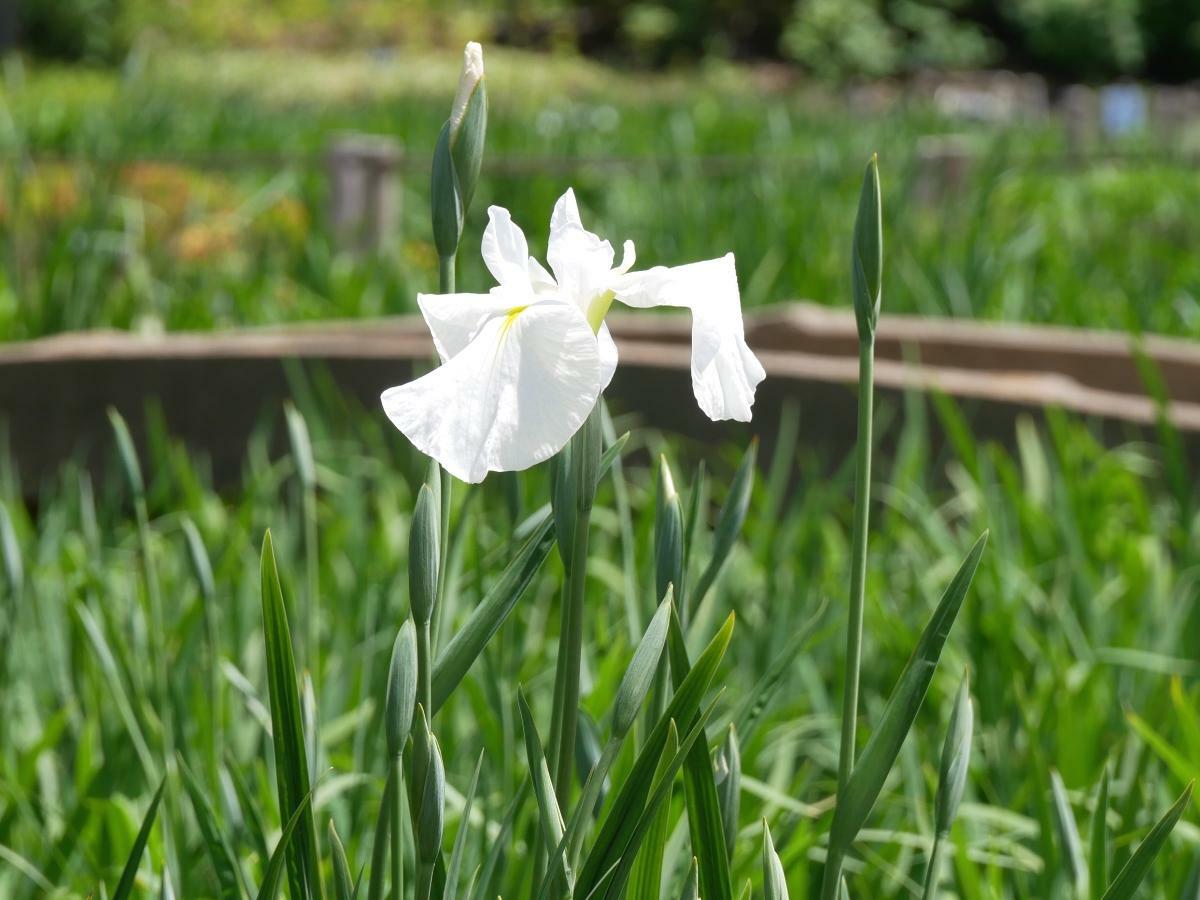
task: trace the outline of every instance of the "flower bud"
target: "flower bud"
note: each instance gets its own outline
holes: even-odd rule
[[[415,628],[411,619],[406,619],[395,640],[389,668],[385,707],[385,725],[388,753],[394,758],[402,753],[412,727],[416,696],[417,676],[418,667]]]
[[[432,200],[432,220],[435,243],[440,257],[449,258],[455,254],[461,237],[464,217],[474,194],[479,175],[487,123],[487,102],[481,46],[471,41],[465,48],[463,68],[450,116],[438,138],[434,153],[431,188]]]
[[[435,863],[441,851],[444,822],[445,771],[440,747],[435,737],[428,734],[428,763],[425,773],[417,823],[416,843],[419,861],[427,865]]]
[[[674,585],[677,597],[682,589],[684,548],[683,539],[683,521],[681,505],[665,456],[660,456],[659,478],[655,524],[655,544],[656,599],[660,600],[665,596],[669,586]]]
[[[883,252],[881,204],[877,157],[873,155],[867,166],[860,195],[854,231],[852,251],[852,285],[854,305],[860,340],[873,340],[881,301],[882,256]]]
[[[419,492],[410,532],[408,569],[409,573],[410,606],[415,623],[422,626],[430,622],[436,599],[439,558],[439,511],[432,493],[427,485],[422,485]]]

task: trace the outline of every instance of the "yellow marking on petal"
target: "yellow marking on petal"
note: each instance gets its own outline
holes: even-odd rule
[[[503,338],[511,328],[520,314],[528,308],[528,305],[523,305],[510,308],[506,313],[504,321],[502,324],[500,335]]]
[[[600,327],[615,298],[614,292],[610,290],[595,298],[589,305],[587,312],[587,320],[593,331],[598,333]]]

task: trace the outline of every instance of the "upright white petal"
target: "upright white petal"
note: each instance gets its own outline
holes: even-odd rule
[[[489,222],[483,234],[481,250],[485,264],[499,285],[514,287],[528,287],[530,283],[529,263],[530,259],[527,240],[521,228],[515,224],[508,209],[491,205],[488,209]]]
[[[443,362],[461,352],[479,332],[485,323],[493,317],[504,315],[512,307],[532,303],[534,297],[528,292],[498,292],[488,294],[417,294],[418,305],[429,328],[437,351]]]
[[[467,345],[428,375],[385,392],[381,398],[387,415],[418,449],[436,459],[454,476],[471,483],[482,481],[488,472],[526,469],[558,452],[582,424],[597,401],[602,385],[597,337],[575,306],[548,300],[488,317]]]
[[[672,268],[660,267],[616,278],[613,289],[617,299],[632,307],[671,306],[689,308],[692,313],[692,354],[691,369],[694,393],[701,409],[713,420],[730,419],[750,421],[756,386],[766,377],[763,368],[745,342],[740,300],[733,253],[720,258]]]
[[[547,259],[564,297],[571,299],[586,311],[587,305],[606,290],[611,274],[615,254],[611,244],[583,228],[573,190],[569,189],[558,201],[552,214]]]

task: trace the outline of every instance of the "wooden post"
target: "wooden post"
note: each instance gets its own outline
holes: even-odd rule
[[[401,144],[390,138],[370,135],[348,134],[336,138],[328,153],[331,229],[337,246],[341,249],[363,254],[380,251],[396,240],[400,200],[398,169],[402,154]]]
[[[917,171],[914,192],[918,202],[928,205],[939,205],[965,188],[976,155],[966,138],[954,135],[940,136],[925,136],[919,139],[917,149]]]

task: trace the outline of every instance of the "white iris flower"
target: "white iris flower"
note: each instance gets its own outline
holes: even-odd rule
[[[614,374],[618,350],[603,320],[614,299],[633,307],[672,306],[692,311],[692,382],[699,406],[711,419],[749,421],[756,388],[766,373],[746,344],[733,255],[676,267],[657,267],[641,272],[630,272],[635,256],[632,242],[624,241],[622,264],[616,266],[613,246],[582,227],[574,192],[569,189],[557,202],[551,219],[547,258],[553,275],[529,254],[526,238],[506,209],[492,206],[482,243],[483,260],[498,283],[488,294],[418,295],[418,302],[443,365],[421,378],[383,392],[382,401],[388,417],[413,444],[462,481],[477,483],[490,471],[523,470],[556,454],[582,425]]]

